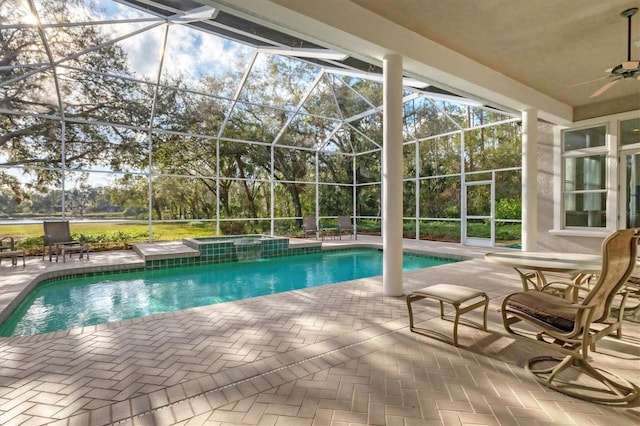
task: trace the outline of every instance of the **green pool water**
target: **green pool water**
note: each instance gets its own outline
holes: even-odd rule
[[[382,252],[375,249],[358,249],[325,252],[321,253],[236,263],[216,264],[95,276],[57,281],[42,285],[29,294],[20,305],[0,327],[0,336],[15,336],[30,335],[87,326],[236,300],[373,276],[382,275]],[[449,263],[456,260],[413,255],[404,253],[402,270],[407,271]]]

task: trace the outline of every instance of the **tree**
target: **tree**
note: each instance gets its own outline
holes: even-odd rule
[[[28,193],[25,191],[20,183],[19,179],[11,175],[4,170],[0,170],[0,217],[12,216],[20,204],[29,197]]]
[[[111,204],[124,207],[124,216],[146,219],[148,210],[148,182],[147,177],[130,175],[126,175],[121,178],[116,180],[115,185],[105,190],[106,195],[108,196]]]
[[[80,218],[84,218],[84,213],[95,197],[95,191],[91,186],[87,184],[88,174],[84,173],[75,181],[73,189],[69,193],[66,199],[67,203],[67,208],[71,210],[74,213],[79,213]]]
[[[63,164],[67,168],[91,167],[99,164],[118,170],[125,164],[139,164],[145,146],[137,143],[138,133],[114,126],[98,126],[88,122],[95,121],[141,125],[148,123],[151,87],[116,77],[130,75],[126,53],[118,46],[110,43],[95,51],[89,48],[109,42],[108,36],[100,32],[99,26],[58,26],[50,30],[39,32],[34,26],[25,24],[10,27],[0,31],[0,45],[2,49],[0,60],[0,108],[16,112],[0,115],[0,165],[9,166],[22,165],[25,172],[35,176],[35,189],[45,189],[49,183],[60,184],[62,176],[58,170]],[[51,17],[57,22],[90,21],[88,11],[81,8],[84,2],[77,0],[51,0],[38,3],[38,15],[50,21]],[[14,24],[31,12],[20,7],[13,1],[1,0],[0,5],[0,24]],[[44,49],[43,35],[51,51],[51,58]],[[56,60],[56,65],[52,67],[51,60]]]

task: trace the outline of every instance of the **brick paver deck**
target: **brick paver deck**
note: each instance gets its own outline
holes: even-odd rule
[[[360,424],[412,425],[426,424],[443,425],[479,424],[492,425],[568,424],[635,425],[640,417],[637,402],[619,408],[576,400],[540,386],[524,371],[523,361],[540,348],[506,336],[497,309],[503,296],[522,287],[514,271],[483,262],[483,252],[455,245],[405,241],[407,248],[470,257],[474,260],[404,273],[405,293],[440,281],[483,289],[490,297],[489,332],[461,326],[459,332],[459,348],[409,331],[405,297],[383,297],[380,277],[364,279],[81,329],[28,337],[0,338],[0,425],[44,424],[79,425],[121,424],[126,425],[179,424],[355,425]],[[62,268],[89,267],[112,268],[119,264],[137,265],[140,260],[133,252],[92,254],[90,262],[74,259],[63,266],[29,258],[26,268],[0,265],[0,309],[4,309],[38,273],[58,274]],[[640,385],[640,324],[625,321],[623,339],[603,338],[593,360]],[[416,312],[416,322],[449,335],[451,323],[440,320],[437,302]],[[357,244],[380,241],[360,236]],[[328,242],[324,245],[356,243],[346,240]],[[480,320],[481,311],[467,314]]]

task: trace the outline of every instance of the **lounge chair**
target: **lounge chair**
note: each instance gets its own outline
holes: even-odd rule
[[[305,237],[309,234],[315,234],[316,240],[320,231],[318,227],[318,222],[316,216],[304,216],[303,219],[303,225],[302,225],[304,237]]]
[[[613,301],[625,285],[636,264],[636,254],[640,228],[615,231],[602,242],[602,268],[594,286],[589,289],[583,298],[578,298],[576,291],[586,291],[572,283],[564,283],[566,290],[564,297],[547,292],[558,285],[549,284],[540,290],[527,290],[507,295],[502,304],[503,324],[508,333],[545,346],[566,355],[563,359],[550,356],[535,357],[526,361],[526,367],[540,383],[557,391],[574,397],[594,402],[611,403],[623,403],[636,399],[637,387],[620,376],[591,366],[588,360],[588,349],[595,350],[595,345],[598,340],[613,333],[620,339],[622,317],[627,296],[623,291],[617,316],[611,315]],[[582,380],[576,380],[575,374],[561,374],[572,366],[581,374]],[[511,327],[517,322],[523,322],[527,327]],[[591,377],[588,385],[584,377]]]
[[[350,239],[354,237],[354,235],[357,240],[357,234],[355,234],[355,228],[351,221],[350,216],[338,216],[338,233],[341,237],[344,232],[349,233]]]
[[[78,240],[74,240],[71,235],[68,221],[43,221],[44,233],[44,239],[43,260],[46,253],[48,251],[50,262],[52,259],[52,255],[55,251],[56,261],[61,253],[64,262],[66,262],[66,253],[70,255],[74,252],[80,252],[80,260],[86,252],[87,260],[89,260],[89,248],[82,237]]]

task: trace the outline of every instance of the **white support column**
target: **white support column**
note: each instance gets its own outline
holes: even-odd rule
[[[61,122],[61,166],[62,170],[61,187],[61,218],[66,221],[66,180],[69,174],[66,164],[66,120],[63,118]],[[62,108],[61,112],[65,110]]]
[[[320,229],[320,215],[319,202],[320,198],[319,193],[319,153],[320,152],[316,151],[315,156],[315,205],[314,214],[316,218],[316,230]],[[316,236],[320,236],[317,233]]]
[[[415,169],[416,173],[415,180],[415,226],[416,230],[415,237],[416,240],[420,240],[420,219],[421,215],[420,202],[420,163],[420,144],[416,139],[415,144]]]
[[[402,207],[403,203],[402,162],[402,117],[403,113],[402,94],[402,81],[403,75],[402,56],[395,54],[388,54],[383,59],[383,73],[384,77],[383,100],[383,114],[382,189],[383,261],[383,295],[388,296],[401,296],[403,292],[402,271],[402,243],[403,235],[402,220],[403,214]]]
[[[357,201],[357,159],[356,155],[353,155],[352,160],[352,180],[353,184],[352,189],[352,203],[353,225],[354,229],[353,233],[354,233],[356,240],[357,238],[357,217],[359,213],[357,209],[358,206]]]
[[[271,145],[270,150],[270,177],[269,181],[270,187],[270,220],[271,222],[270,235],[273,236],[275,235],[275,202],[276,204],[275,195],[275,171],[274,167],[275,157],[275,149],[274,145]]]
[[[466,174],[466,165],[465,161],[466,149],[466,134],[464,131],[460,131],[460,186],[461,190],[460,207],[460,240],[463,245],[467,245],[467,197]]]
[[[527,251],[535,251],[537,248],[537,141],[538,137],[537,132],[537,110],[533,109],[522,111],[522,250]]]

